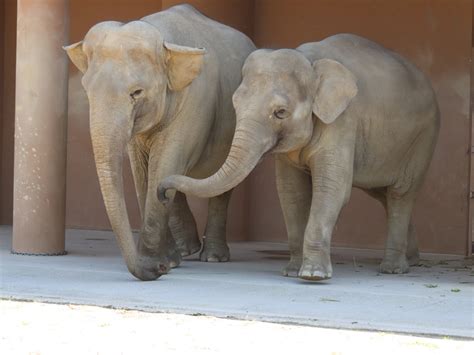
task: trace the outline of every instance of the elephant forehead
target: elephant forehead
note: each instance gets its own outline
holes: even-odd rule
[[[259,50],[250,55],[246,63],[245,62],[244,72],[271,73],[283,73],[302,72],[311,70],[311,63],[298,51],[291,49],[281,49],[273,51],[265,50]]]
[[[254,96],[254,95],[259,96],[265,95],[266,96],[282,96],[291,101],[295,100],[300,101],[304,101],[306,97],[306,88],[300,77],[293,71],[277,71],[267,70],[245,77],[244,79],[241,92],[245,95]]]
[[[159,48],[162,48],[158,45],[163,42],[157,29],[150,25],[142,26],[142,22],[138,21],[120,26],[103,26],[96,30],[91,29],[90,33],[86,37],[84,43],[84,49],[88,52],[98,56],[116,57],[128,55],[128,56],[139,57],[145,55],[154,56]],[[145,31],[145,27],[150,27],[155,29],[151,31]]]
[[[146,54],[153,53],[156,49],[156,43],[151,43],[138,36],[131,34],[122,35],[116,34],[111,34],[103,38],[105,39],[96,45],[94,49],[98,52],[105,53],[122,54]]]
[[[116,21],[107,21],[96,24],[91,28],[86,35],[85,39],[88,41],[99,41],[108,36],[113,36],[122,37],[131,36],[151,42],[159,41],[163,41],[160,31],[155,26],[143,21],[133,21],[124,24]]]

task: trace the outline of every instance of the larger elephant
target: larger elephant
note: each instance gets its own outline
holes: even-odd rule
[[[176,249],[176,242],[182,255],[194,253],[201,248],[194,219],[183,194],[178,194],[171,209],[164,208],[155,196],[160,179],[171,174],[185,174],[196,178],[208,176],[218,170],[224,161],[229,150],[235,126],[235,117],[231,97],[241,80],[241,68],[246,58],[255,48],[250,39],[240,32],[206,17],[189,5],[180,5],[129,23],[107,21],[93,26],[82,41],[65,48],[71,60],[83,74],[82,83],[87,93],[90,106],[90,128],[97,171],[107,213],[129,271],[140,280],[152,280],[167,272],[169,267],[179,264],[180,256]],[[230,193],[226,192],[209,200],[209,213],[201,259],[207,261],[226,261],[230,257],[225,239],[226,213]],[[128,148],[142,220],[138,246],[134,242],[125,204],[122,176],[123,153]]]
[[[166,190],[172,188],[202,197],[214,196],[234,187],[250,173],[265,153],[276,154],[277,187],[287,228],[291,258],[283,273],[311,280],[320,280],[332,277],[330,257],[330,243],[333,230],[341,209],[349,199],[352,186],[359,187],[384,204],[388,219],[388,234],[381,271],[387,273],[407,273],[410,262],[416,263],[419,255],[411,216],[416,196],[431,160],[439,130],[439,112],[435,95],[428,80],[415,66],[399,55],[369,40],[351,34],[339,34],[318,42],[303,44],[295,50],[259,50],[250,55],[243,68],[243,81],[233,96],[237,117],[236,131],[228,158],[219,171],[206,179],[198,180],[182,176],[174,176],[164,179],[159,191],[161,200],[166,200]]]

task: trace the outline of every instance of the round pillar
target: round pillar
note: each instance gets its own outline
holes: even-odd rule
[[[12,252],[39,255],[60,255],[65,253],[65,203],[68,76],[68,59],[61,47],[67,44],[69,27],[68,0],[18,0],[17,27],[16,108],[15,131],[14,199],[13,216],[13,237]]]

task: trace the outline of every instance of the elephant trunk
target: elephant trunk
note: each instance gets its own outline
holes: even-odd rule
[[[204,198],[208,198],[220,195],[236,186],[246,178],[258,163],[264,154],[270,150],[275,145],[276,141],[272,135],[257,121],[247,121],[245,125],[238,125],[236,129],[230,151],[226,160],[219,170],[211,176],[205,179],[195,179],[180,175],[176,175],[170,176],[162,180],[159,188],[158,195],[160,201],[167,202],[166,190],[171,189],[175,189],[184,193]]]
[[[125,134],[118,134],[108,125],[98,122],[94,123],[94,114],[91,114],[91,135],[96,166],[98,176],[101,190],[104,202],[110,223],[115,234],[123,257],[129,270],[134,276],[138,277],[136,272],[137,256],[137,248],[132,234],[124,196],[123,179],[122,174],[123,154],[127,141]]]

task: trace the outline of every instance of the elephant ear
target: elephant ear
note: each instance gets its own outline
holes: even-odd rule
[[[167,70],[169,88],[174,91],[178,91],[183,89],[189,85],[200,73],[203,63],[203,58],[206,51],[202,48],[195,48],[177,45],[165,42],[163,43],[166,53],[165,61]]]
[[[316,82],[315,95],[312,109],[314,114],[325,123],[329,124],[335,121],[338,116],[342,114],[356,95],[358,91],[355,76],[345,66],[338,62],[330,59],[323,59],[313,62],[313,69],[316,75]]]
[[[86,72],[88,65],[87,57],[84,52],[83,49],[83,41],[81,41],[74,44],[67,46],[63,47],[63,48],[67,53],[69,57],[74,64],[83,74]]]

